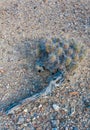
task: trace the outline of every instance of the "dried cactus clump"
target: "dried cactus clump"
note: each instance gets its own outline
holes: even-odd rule
[[[42,67],[43,69],[40,69],[43,70],[44,68],[44,72],[46,70],[47,70],[51,73],[56,73],[58,71],[71,71],[75,70],[78,66],[78,64],[85,56],[85,51],[86,51],[84,46],[83,45],[76,42],[72,38],[72,40],[61,39],[57,38],[52,38],[52,40],[48,41],[50,40],[43,40],[46,42],[40,42],[38,50],[39,50],[38,53],[39,51],[38,59],[36,63],[36,68],[38,71],[39,66],[37,66],[37,65],[40,61],[40,68]]]
[[[53,48],[51,43],[50,42],[46,42],[45,46],[46,48],[46,52],[49,53],[52,51],[52,47]]]

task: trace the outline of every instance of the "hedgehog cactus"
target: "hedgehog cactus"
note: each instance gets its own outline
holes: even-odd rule
[[[67,57],[65,63],[66,66],[69,66],[71,62],[72,61],[70,57]]]
[[[58,56],[62,55],[63,51],[63,48],[61,47],[60,46],[57,50],[57,54]]]
[[[73,51],[70,47],[68,50],[68,54],[70,57],[73,53]]]
[[[54,45],[52,45],[51,41],[47,42],[45,44],[46,52],[48,53],[52,53],[50,52],[54,51]]]
[[[84,54],[80,54],[79,59],[79,61],[82,61],[84,59],[85,55]]]
[[[78,53],[79,53],[81,49],[80,46],[80,44],[79,43],[75,44],[77,43],[73,44],[73,47],[77,54]]]
[[[54,63],[56,60],[56,55],[55,54],[51,54],[50,53],[49,58],[50,63]]]
[[[78,61],[79,59],[79,55],[77,54],[73,54],[73,59],[74,61]]]
[[[78,66],[78,63],[76,62],[72,62],[69,67],[69,71],[71,72],[75,70]]]
[[[61,40],[58,38],[54,38],[50,41],[47,40],[45,43],[40,43],[40,45],[38,49],[39,50],[38,53],[39,51],[38,60],[39,58],[38,62],[42,63],[40,65],[40,69],[42,65],[44,67],[44,71],[47,70],[52,73],[58,71],[56,70],[61,71],[61,67],[62,68],[64,72],[64,70],[68,71],[72,71],[75,70],[78,66],[78,62],[79,62],[83,59],[85,55],[85,51],[86,51],[84,47],[85,46],[81,46],[83,45],[76,42],[72,39],[73,40]],[[38,68],[39,70],[39,66],[37,66],[36,69]]]
[[[65,42],[63,45],[64,50],[65,49],[68,49],[69,47],[69,43]]]

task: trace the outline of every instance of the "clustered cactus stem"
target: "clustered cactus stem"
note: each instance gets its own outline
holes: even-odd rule
[[[37,56],[36,67],[37,71],[41,71],[40,72],[47,70],[51,73],[58,71],[56,70],[61,71],[65,69],[67,71],[71,71],[75,70],[78,66],[78,63],[83,60],[84,56],[85,58],[86,50],[82,43],[77,43],[74,39],[70,40],[62,39],[64,40],[62,40],[58,38],[52,38],[52,40],[46,40],[45,42],[41,42],[40,41],[39,46],[37,50]]]

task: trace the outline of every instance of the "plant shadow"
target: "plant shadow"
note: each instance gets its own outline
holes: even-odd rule
[[[17,78],[17,84],[14,86],[12,87],[15,87],[15,91],[14,92],[13,88],[11,92],[9,92],[9,97],[6,99],[2,101],[4,102],[0,101],[0,111],[7,111],[13,107],[19,104],[20,104],[21,101],[27,98],[32,96],[33,95],[42,91],[44,87],[48,84],[46,82],[45,84],[46,78],[43,74],[42,76],[37,73],[35,69],[35,63],[37,58],[36,53],[37,48],[39,43],[40,40],[41,42],[41,39],[37,40],[39,39],[32,40],[30,39],[26,39],[20,43],[16,44],[14,47],[15,54],[17,57],[17,61],[16,59],[17,64],[13,67],[15,68],[16,67],[18,71],[17,75],[20,75],[17,77],[14,75],[16,72],[13,74],[13,78],[14,76],[15,78],[16,81],[16,78]]]

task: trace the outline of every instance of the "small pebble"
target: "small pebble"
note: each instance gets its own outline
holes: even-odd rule
[[[24,118],[23,117],[19,117],[18,120],[17,124],[22,124],[24,122]]]
[[[60,107],[56,104],[53,104],[53,108],[55,111],[59,111]]]
[[[42,108],[42,104],[41,105],[40,103],[39,108]]]
[[[86,98],[85,100],[84,98],[84,104],[86,108],[90,108],[90,98]]]
[[[65,127],[65,130],[69,130],[68,127]]]
[[[52,128],[52,130],[59,130],[56,128]]]
[[[57,120],[51,120],[51,125],[54,129],[57,125]]]
[[[74,126],[76,127],[73,127],[73,130],[78,130],[78,127]]]
[[[27,113],[28,111],[28,109],[24,109],[24,112]]]

